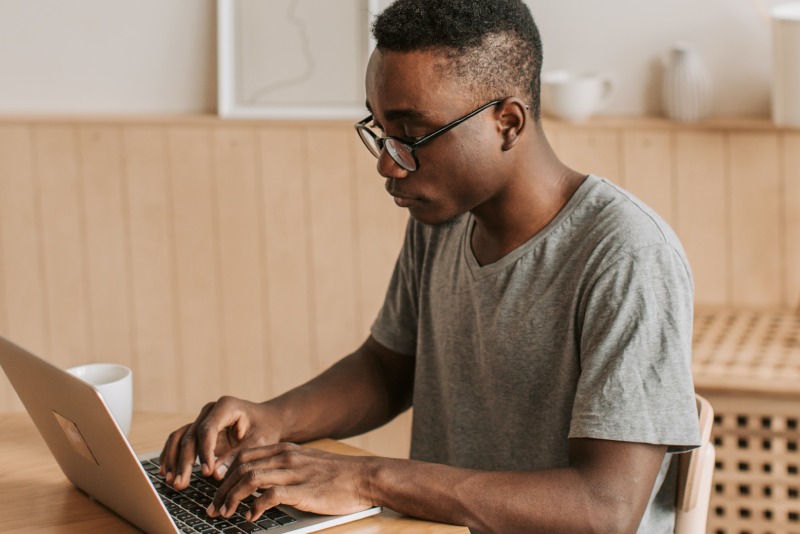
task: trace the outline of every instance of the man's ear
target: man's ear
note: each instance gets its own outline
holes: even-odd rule
[[[501,102],[498,106],[497,114],[499,127],[503,138],[502,150],[505,151],[512,149],[523,133],[528,122],[529,114],[527,113],[528,107],[523,101],[516,97],[509,97]]]

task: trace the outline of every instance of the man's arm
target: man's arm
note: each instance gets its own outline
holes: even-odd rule
[[[245,451],[237,458],[209,510],[211,516],[232,514],[242,499],[258,488],[266,488],[251,505],[250,517],[255,521],[267,508],[281,503],[324,514],[340,514],[360,510],[372,505],[381,505],[415,517],[468,526],[483,532],[635,532],[644,513],[666,450],[666,446],[588,439],[574,439],[570,441],[569,467],[527,472],[498,472],[478,471],[422,462],[372,457],[345,457],[284,443]]]
[[[570,467],[532,472],[482,472],[443,468],[427,465],[414,467],[418,472],[411,476],[399,465],[378,468],[376,477],[377,483],[372,486],[378,495],[377,502],[412,515],[468,526],[482,532],[606,532],[623,533],[636,531],[647,505],[666,450],[665,446],[587,439],[572,439],[570,443]]]
[[[161,456],[162,472],[178,490],[186,487],[194,460],[198,455],[205,475],[223,476],[238,452],[244,449],[276,443],[280,441],[303,442],[323,437],[341,438],[359,434],[380,426],[410,407],[413,389],[414,358],[391,351],[370,336],[361,347],[309,382],[269,401],[259,404],[230,397],[224,397],[205,406],[195,421],[170,434]]]

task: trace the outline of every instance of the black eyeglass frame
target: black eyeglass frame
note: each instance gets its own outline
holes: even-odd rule
[[[419,169],[420,165],[416,153],[416,149],[426,144],[435,138],[445,133],[463,122],[485,110],[502,102],[504,100],[494,100],[480,107],[464,116],[453,121],[445,125],[415,142],[411,143],[401,138],[393,136],[380,137],[367,126],[367,123],[373,119],[373,115],[371,114],[354,125],[355,129],[363,143],[376,158],[379,158],[385,146],[387,141],[395,141],[405,149],[412,157],[415,165],[413,169],[397,158],[392,150],[388,150],[390,157],[401,167],[407,171],[413,172]],[[363,131],[372,138],[378,151],[377,154],[362,133]]]

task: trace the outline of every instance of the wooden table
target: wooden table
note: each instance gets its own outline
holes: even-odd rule
[[[29,417],[26,413],[0,414],[0,529],[4,532],[48,532],[71,533],[140,532],[136,528],[86,496],[67,481]],[[323,531],[332,534],[352,533],[363,534],[418,532],[434,534],[467,533],[467,528],[427,522],[407,517],[390,510],[384,510],[381,514]],[[130,440],[137,453],[146,453],[161,448],[168,433],[191,419],[188,415],[147,413],[135,413]],[[356,448],[330,440],[323,440],[316,445],[326,450],[346,454],[366,454]]]

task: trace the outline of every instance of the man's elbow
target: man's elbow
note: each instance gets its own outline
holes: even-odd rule
[[[617,499],[601,499],[597,500],[593,503],[592,510],[588,516],[592,519],[589,531],[595,533],[617,533],[621,534],[636,533],[641,522],[644,512],[639,503],[630,501],[623,499],[615,498]]]

